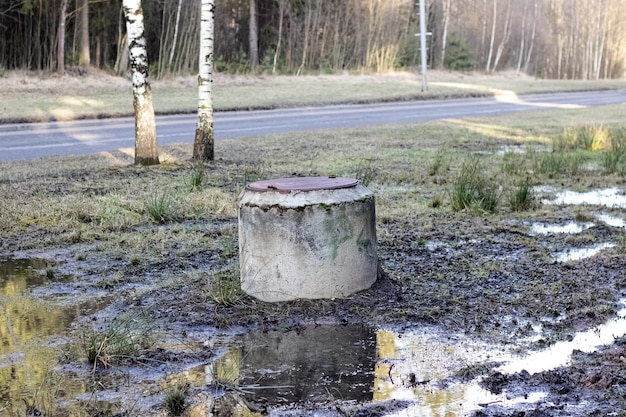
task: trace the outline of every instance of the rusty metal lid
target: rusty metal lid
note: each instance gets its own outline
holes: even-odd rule
[[[297,191],[305,192],[309,191],[343,189],[355,187],[360,181],[356,179],[339,177],[289,177],[270,180],[264,180],[251,183],[246,186],[246,190],[250,191],[261,192],[273,191],[283,193],[287,193]]]

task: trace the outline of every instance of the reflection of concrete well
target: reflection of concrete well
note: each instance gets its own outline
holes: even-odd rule
[[[323,402],[335,398],[345,401],[372,401],[373,371],[376,358],[376,335],[373,329],[361,326],[321,326],[305,328],[298,332],[292,331],[288,332],[278,331],[248,333],[242,338],[240,383],[244,390],[246,385],[258,385],[246,399],[253,401],[260,400],[269,405],[276,406],[301,402]]]
[[[298,177],[254,182],[248,185],[239,200],[239,246],[242,290],[259,299],[272,302],[305,298],[309,299],[343,297],[368,288],[376,281],[377,265],[374,195],[357,180],[348,178]]]

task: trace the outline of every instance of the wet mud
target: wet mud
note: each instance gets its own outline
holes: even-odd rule
[[[44,379],[32,378],[16,392],[6,388],[1,394],[7,403],[20,397],[37,398],[60,416],[77,403],[85,415],[168,415],[164,403],[169,388],[176,382],[185,381],[188,411],[212,409],[215,416],[248,413],[282,416],[310,415],[329,416],[599,416],[626,411],[626,342],[623,336],[592,351],[575,350],[561,367],[532,373],[525,369],[506,372],[505,365],[533,352],[542,351],[615,318],[626,295],[626,259],[619,244],[624,219],[618,207],[594,207],[584,219],[563,201],[548,210],[538,210],[531,218],[449,214],[415,214],[402,221],[383,221],[378,226],[381,273],[372,288],[345,299],[264,303],[241,294],[231,303],[221,304],[209,295],[208,273],[190,274],[171,280],[186,270],[228,269],[237,263],[236,255],[221,248],[173,254],[162,261],[133,263],[122,257],[104,257],[79,242],[59,249],[4,251],[13,257],[45,259],[45,263],[36,267],[38,280],[17,292],[46,301],[46,305],[81,306],[90,301],[99,303],[95,310],[78,306],[68,328],[38,335],[51,347],[78,342],[83,328],[103,329],[121,315],[149,316],[152,326],[152,342],[132,357],[120,358],[113,364],[94,364],[72,356],[47,369],[68,381],[80,381],[79,386],[42,401],[36,388]],[[25,375],[11,376],[20,362],[18,349],[1,355],[0,368],[7,371],[6,381],[28,379]],[[597,252],[567,259],[558,254],[604,244]],[[21,410],[7,405],[5,410],[16,415]],[[70,276],[64,280],[40,278]],[[226,220],[223,227],[235,226]],[[40,363],[29,372],[36,373]]]

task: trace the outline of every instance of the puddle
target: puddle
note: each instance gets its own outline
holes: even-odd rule
[[[623,190],[616,187],[580,193],[571,191],[562,191],[557,193],[555,200],[546,199],[542,200],[542,204],[580,205],[597,205],[609,208],[622,208],[626,207],[626,195]]]
[[[459,382],[458,371],[476,365],[494,363],[505,363],[496,370],[505,373],[513,373],[525,370],[532,374],[568,365],[575,350],[591,353],[626,334],[626,299],[616,318],[587,331],[576,334],[571,341],[557,343],[548,349],[520,358],[503,349],[453,336],[443,340],[440,336],[426,332],[399,333],[389,330],[375,330],[360,326],[331,327],[325,326],[307,328],[301,331],[253,333],[244,336],[226,353],[205,369],[207,383],[234,387],[250,403],[267,409],[271,416],[273,408],[293,406],[299,404],[323,403],[337,399],[355,403],[374,403],[390,400],[406,401],[405,407],[398,411],[390,410],[385,416],[418,416],[441,417],[467,415],[489,404],[497,403],[504,407],[522,409],[526,403],[530,406],[548,396],[546,392],[528,392],[526,396],[509,398],[507,392],[496,395],[480,387],[477,379],[466,383]]]
[[[574,234],[579,233],[594,226],[594,223],[587,223],[581,224],[574,222],[570,222],[563,225],[554,225],[539,223],[535,223],[531,225],[531,229],[530,234],[534,235],[541,234],[539,235],[558,234]]]
[[[28,293],[34,289],[48,283],[66,281],[70,278],[65,277],[60,280],[46,277],[46,269],[52,265],[49,261],[38,259],[7,259],[0,262],[0,356],[13,353],[20,347],[28,344],[40,337],[63,334],[68,325],[85,314],[89,314],[102,308],[102,303],[92,301],[76,304],[69,308],[54,306]]]
[[[531,374],[555,369],[569,364],[571,360],[571,356],[574,350],[579,350],[586,353],[595,352],[598,347],[612,344],[616,338],[626,335],[626,300],[621,300],[622,308],[617,314],[617,317],[611,320],[606,323],[584,332],[577,333],[571,341],[563,342],[559,342],[547,349],[530,355],[520,360],[510,362],[506,365],[502,366],[499,370],[506,373],[514,373],[525,370]]]
[[[511,357],[503,351],[495,351],[493,347],[470,342],[461,337],[439,341],[435,335],[424,333],[398,333],[388,330],[376,330],[361,326],[318,326],[304,329],[300,332],[278,332],[252,333],[244,336],[225,354],[208,367],[206,379],[209,384],[235,387],[249,403],[268,408],[271,416],[271,408],[307,403],[323,403],[338,399],[346,402],[373,403],[389,400],[407,401],[407,406],[398,415],[443,417],[461,415],[482,408],[481,404],[497,402],[505,406],[512,406],[519,403],[538,401],[545,393],[533,393],[527,398],[506,398],[506,394],[495,395],[481,388],[477,382],[459,383],[454,373],[470,364],[500,360]]]
[[[325,402],[334,398],[360,402],[371,401],[376,359],[376,334],[372,329],[361,326],[319,326],[307,328],[299,332],[283,332],[277,331],[249,333],[242,337],[237,346],[233,348],[215,364],[213,379],[221,383],[232,384],[236,382],[242,390],[251,392],[245,396],[248,400],[274,406],[306,402]]]
[[[613,227],[622,228],[626,228],[626,222],[622,219],[610,215],[605,213],[601,213],[596,215],[597,219],[602,222],[609,226]]]
[[[552,257],[558,262],[565,262],[576,261],[586,259],[592,257],[596,255],[604,250],[612,248],[616,246],[616,244],[611,242],[605,242],[607,243],[596,244],[598,245],[589,246],[581,248],[576,248],[568,249],[564,251],[555,253]]]
[[[30,294],[32,290],[51,284],[66,282],[71,278],[65,277],[58,279],[46,273],[53,265],[50,261],[39,259],[0,259],[0,400],[14,408],[17,404],[23,407],[22,398],[34,399],[43,384],[51,378],[49,372],[58,361],[58,351],[46,342],[46,337],[64,335],[69,325],[84,315],[89,314],[102,308],[102,301],[90,301],[76,304],[69,308],[63,308],[44,301]],[[73,381],[67,381],[56,388],[67,393],[86,390],[83,384]]]

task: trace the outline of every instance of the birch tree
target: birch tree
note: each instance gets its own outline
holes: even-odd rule
[[[501,58],[506,45],[510,36],[511,30],[510,31],[511,11],[511,1],[509,0],[507,7],[505,20],[504,27],[504,32],[500,43],[498,46],[496,54],[493,65],[492,70],[495,71]]]
[[[439,67],[440,69],[444,68],[445,59],[447,42],[448,29],[450,18],[451,4],[451,0],[443,0],[442,9],[442,21],[441,50],[441,59]]]
[[[495,39],[496,32],[497,14],[497,0],[493,0],[492,26],[489,49],[486,66],[486,72],[491,72],[491,64]]]
[[[287,0],[279,0],[279,10],[278,31],[276,48],[274,53],[272,71],[272,75],[276,72],[278,57],[279,57],[283,34],[283,27],[284,17],[287,6]]]
[[[154,165],[159,163],[156,134],[156,129],[151,90],[148,78],[148,63],[143,18],[143,13],[140,0],[123,0],[123,5],[127,28],[129,47],[129,54],[132,77],[133,95],[133,102],[135,117],[135,165]]]
[[[198,98],[198,117],[194,143],[192,159],[200,161],[208,161],[214,159],[213,107],[212,98],[213,68],[214,21],[215,0],[201,0],[200,48],[199,57]]]
[[[182,2],[182,0],[178,0],[175,25],[174,32],[171,49],[168,61],[168,70],[171,70],[175,51],[176,50],[176,46],[179,28]]]
[[[525,45],[526,27],[526,18],[527,14],[528,0],[524,0],[522,16],[521,29],[520,44],[518,54],[518,58],[516,70],[519,75],[521,69],[524,52]]]

